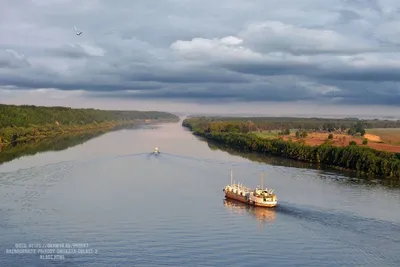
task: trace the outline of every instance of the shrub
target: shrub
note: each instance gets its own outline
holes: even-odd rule
[[[349,144],[350,146],[354,146],[358,144],[354,141],[350,141]]]

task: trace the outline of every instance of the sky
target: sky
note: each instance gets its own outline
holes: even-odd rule
[[[355,115],[359,114],[400,116],[400,2],[392,0],[218,0],[140,0],[0,0],[0,103],[15,104],[55,105],[112,109],[161,110],[188,113],[198,112],[249,113],[264,115],[295,115],[308,114],[314,116],[326,114]],[[76,36],[74,26],[83,33]]]

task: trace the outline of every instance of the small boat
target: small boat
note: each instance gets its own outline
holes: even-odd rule
[[[253,206],[271,208],[276,207],[277,203],[277,196],[272,189],[263,188],[263,177],[261,177],[261,186],[254,189],[251,189],[239,183],[235,183],[232,179],[232,170],[231,172],[231,183],[225,186],[223,190],[226,198],[236,200]]]
[[[159,154],[160,153],[158,148],[156,146],[153,152],[155,154]]]

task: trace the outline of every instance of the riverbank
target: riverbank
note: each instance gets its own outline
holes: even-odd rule
[[[254,123],[243,118],[241,123],[232,123],[232,121],[214,120],[203,118],[191,118],[183,121],[182,126],[189,128],[194,134],[215,142],[223,144],[238,151],[247,152],[255,152],[264,155],[272,155],[329,167],[339,169],[343,169],[355,171],[362,175],[374,175],[382,179],[386,177],[400,179],[400,154],[393,153],[375,150],[369,147],[363,146],[359,146],[355,143],[344,146],[336,146],[332,145],[328,142],[317,146],[311,146],[301,142],[295,142],[281,138],[263,138],[248,129],[254,127]]]
[[[66,107],[48,107],[26,106],[0,105],[0,147],[15,144],[56,137],[60,136],[71,135],[106,132],[118,129],[127,128],[142,124],[148,124],[170,122],[179,122],[179,117],[171,113],[152,111],[115,111],[88,109],[74,109]]]

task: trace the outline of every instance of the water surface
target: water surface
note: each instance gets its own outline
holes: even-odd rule
[[[219,150],[214,150],[176,123],[134,130],[123,130],[106,134],[82,144],[62,151],[42,153],[22,158],[0,165],[0,247],[3,252],[0,256],[0,266],[208,266],[400,266],[400,193],[398,189],[377,185],[350,183],[344,174],[328,171],[257,163]],[[228,182],[231,168],[236,180],[253,187],[260,183],[258,174],[264,170],[266,186],[276,189],[280,205],[275,211],[252,208],[224,199],[222,188]],[[6,249],[13,248],[15,243],[86,243],[98,250],[96,254],[68,255],[62,260],[45,260],[36,255],[6,254]],[[155,146],[160,147],[161,155],[149,155]]]

